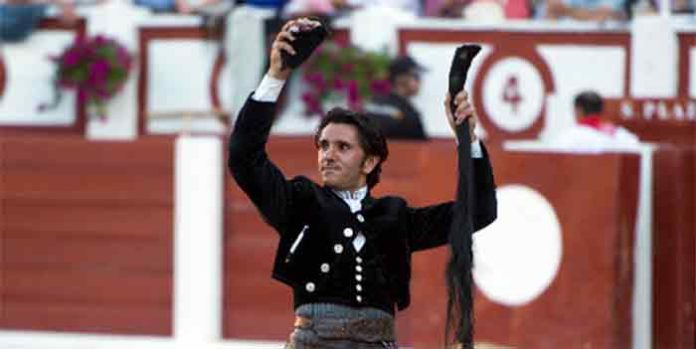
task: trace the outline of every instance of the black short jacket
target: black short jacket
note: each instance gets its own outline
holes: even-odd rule
[[[278,168],[268,159],[265,148],[273,119],[275,103],[261,102],[248,99],[239,116],[229,142],[228,166],[237,182],[259,210],[263,217],[281,236],[274,261],[273,277],[297,289],[306,285],[309,279],[321,287],[321,283],[336,274],[322,272],[322,264],[343,265],[341,258],[349,258],[349,253],[336,253],[337,244],[348,247],[345,230],[360,231],[366,236],[367,243],[376,248],[380,274],[386,279],[390,296],[400,311],[410,304],[409,287],[411,271],[411,252],[446,245],[454,205],[450,202],[419,208],[409,207],[404,199],[393,196],[374,198],[369,195],[363,200],[361,212],[352,213],[348,206],[329,188],[321,186],[302,176],[287,180]],[[475,197],[474,227],[478,230],[490,224],[496,217],[495,186],[489,161],[486,153],[482,159],[474,159]],[[363,216],[357,220],[357,213]]]

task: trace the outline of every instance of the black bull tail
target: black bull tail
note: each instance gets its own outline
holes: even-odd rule
[[[448,296],[445,339],[447,344],[455,343],[465,348],[473,348],[473,339],[474,331],[472,273],[473,260],[472,243],[473,226],[472,215],[476,203],[473,199],[473,162],[471,156],[471,140],[468,123],[463,123],[457,126],[456,132],[458,143],[458,181],[456,199],[454,206],[454,215],[449,235],[449,243],[451,250],[451,256],[447,266],[446,273]],[[463,89],[469,67],[475,55],[480,51],[480,47],[475,45],[463,45],[456,50],[450,71],[449,90],[452,100],[458,92]],[[454,112],[454,104],[449,106]]]

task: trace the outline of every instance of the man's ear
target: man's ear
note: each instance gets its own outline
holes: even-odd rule
[[[367,175],[371,173],[378,164],[379,162],[379,157],[374,155],[370,155],[372,156],[367,156],[363,162],[362,166],[362,170],[365,175]]]

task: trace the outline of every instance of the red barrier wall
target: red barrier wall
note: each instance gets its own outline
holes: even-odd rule
[[[653,340],[654,348],[696,348],[695,312],[696,300],[696,226],[695,222],[696,212],[696,150],[668,146],[664,146],[655,153],[654,161],[653,240],[654,254],[653,277]]]
[[[0,138],[0,310],[0,328],[9,329],[94,332],[128,334],[171,334],[173,198],[173,142],[169,140],[127,142],[90,142],[77,138],[60,137],[42,138]]]

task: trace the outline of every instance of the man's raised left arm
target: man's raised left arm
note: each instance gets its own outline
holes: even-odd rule
[[[445,111],[453,131],[455,126],[463,122],[469,122],[469,131],[472,139],[471,152],[473,167],[473,175],[474,203],[472,218],[474,231],[480,230],[492,223],[497,217],[497,202],[495,194],[495,182],[487,150],[474,133],[477,117],[472,105],[468,101],[468,94],[464,90],[455,97],[456,110],[454,114],[449,110],[450,100],[449,94],[445,100]],[[427,249],[447,244],[453,213],[454,202],[440,204],[419,208],[410,208],[408,213],[410,233],[409,238],[412,251]]]

